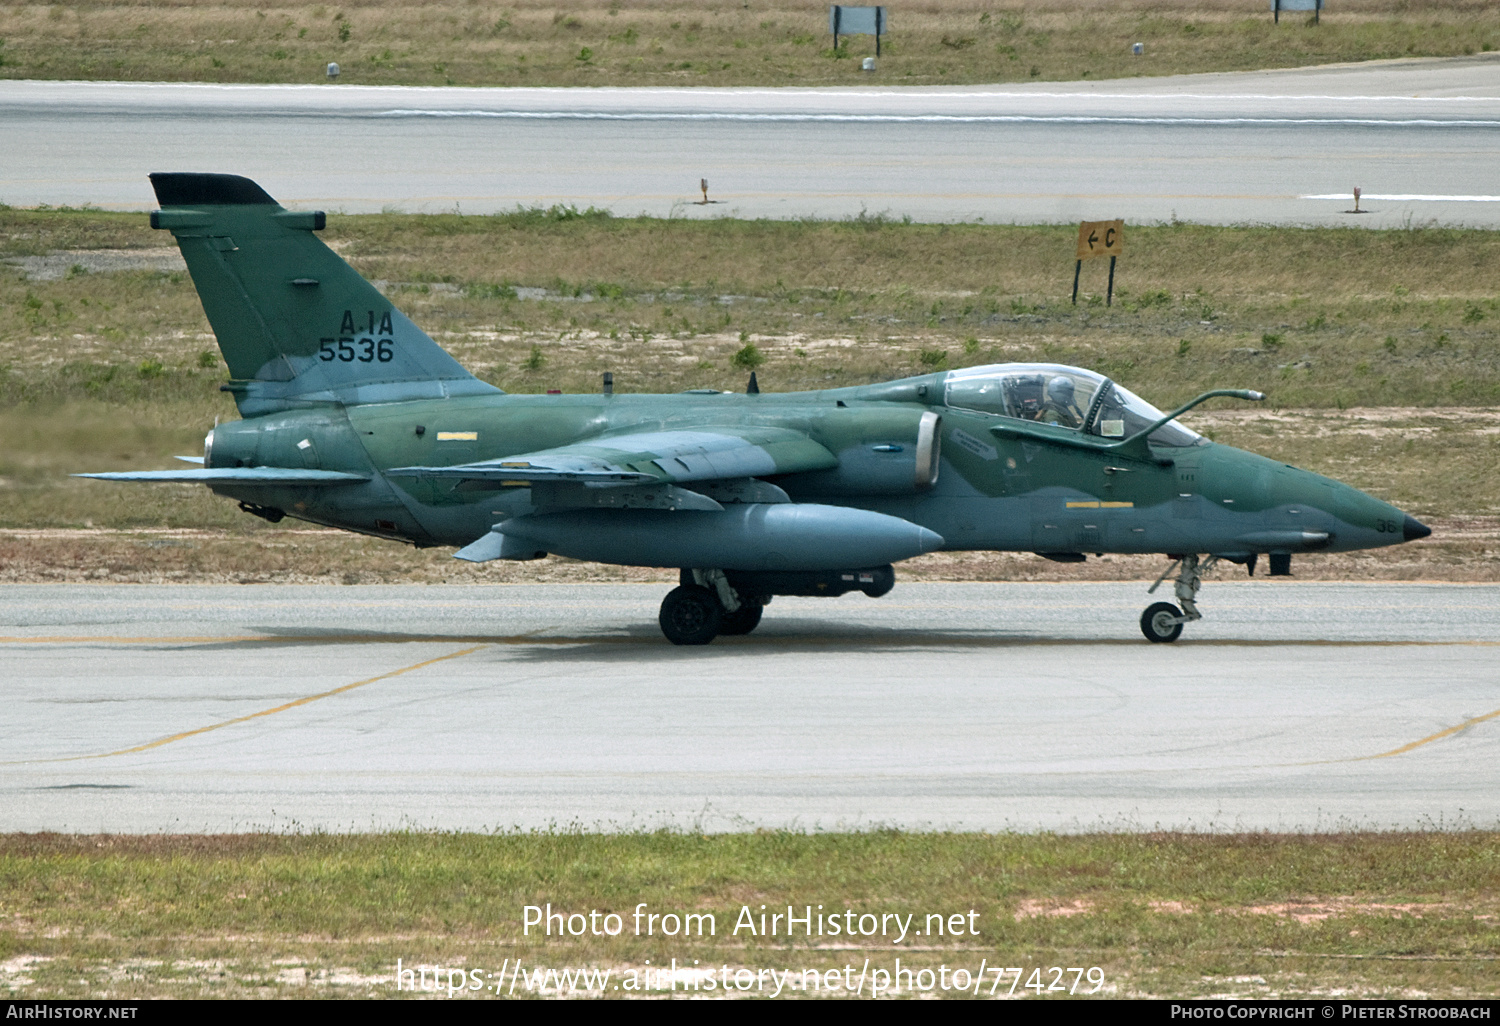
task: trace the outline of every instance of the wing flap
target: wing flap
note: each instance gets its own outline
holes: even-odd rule
[[[509,458],[505,460],[486,461],[445,467],[417,466],[394,468],[385,472],[386,476],[399,478],[507,481],[530,484],[534,482],[578,482],[595,485],[630,485],[657,482],[661,479],[650,474],[631,471],[621,471],[601,466],[575,465],[546,465],[549,461]]]

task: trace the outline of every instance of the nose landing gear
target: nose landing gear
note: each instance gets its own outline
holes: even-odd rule
[[[1175,641],[1182,633],[1185,620],[1181,610],[1173,604],[1165,602],[1158,602],[1151,605],[1143,612],[1140,622],[1142,632],[1149,641],[1163,643]]]
[[[1196,553],[1178,557],[1148,590],[1148,594],[1154,594],[1159,586],[1177,569],[1174,591],[1181,608],[1165,602],[1154,603],[1145,610],[1140,620],[1141,631],[1152,643],[1170,643],[1180,637],[1185,623],[1201,619],[1202,615],[1196,607],[1196,596],[1202,585],[1202,576],[1214,568],[1219,558],[1212,555],[1200,558]]]

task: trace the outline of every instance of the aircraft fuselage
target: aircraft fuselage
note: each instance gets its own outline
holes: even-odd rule
[[[222,425],[212,435],[206,467],[299,466],[372,475],[369,482],[336,488],[213,486],[220,494],[277,507],[292,517],[426,546],[467,544],[498,521],[536,511],[528,484],[387,480],[380,472],[403,466],[455,466],[643,431],[690,431],[721,424],[785,427],[805,433],[840,459],[836,469],[765,476],[795,501],[867,509],[908,520],[942,536],[946,550],[1010,550],[1054,554],[1207,552],[1236,557],[1252,554],[1355,550],[1399,543],[1411,533],[1403,512],[1345,484],[1235,448],[1206,441],[1187,447],[1151,447],[1158,460],[1136,460],[993,434],[996,416],[920,402],[915,390],[925,384],[937,395],[941,373],[888,384],[804,393],[631,395],[496,395],[311,409],[267,415]],[[926,487],[915,479],[913,425],[924,411],[941,416],[937,479]]]

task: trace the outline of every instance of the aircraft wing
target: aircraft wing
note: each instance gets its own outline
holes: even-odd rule
[[[266,467],[249,468],[226,468],[153,471],[139,471],[75,474],[71,476],[115,481],[193,483],[211,484],[220,483],[320,486],[347,484],[370,480],[367,475],[321,470]]]
[[[438,479],[522,481],[527,482],[578,482],[595,488],[758,477],[834,468],[839,462],[830,451],[801,432],[787,428],[752,426],[727,426],[693,430],[641,432],[597,438],[565,446],[493,460],[445,467],[403,467],[386,471],[388,476]]]

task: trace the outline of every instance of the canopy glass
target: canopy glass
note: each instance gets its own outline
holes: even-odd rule
[[[1034,421],[1085,432],[1106,439],[1126,439],[1162,417],[1163,413],[1120,385],[1092,371],[1063,365],[1019,363],[981,366],[950,372],[945,381],[945,404],[953,408]],[[1175,420],[1151,433],[1151,443],[1182,448],[1207,441]]]

